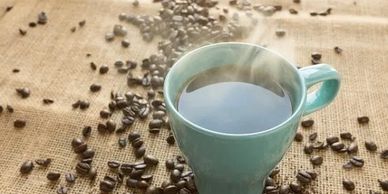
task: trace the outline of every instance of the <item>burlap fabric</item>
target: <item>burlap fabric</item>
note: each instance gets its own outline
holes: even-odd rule
[[[41,193],[54,193],[58,185],[66,185],[63,174],[67,172],[73,172],[77,159],[70,146],[71,138],[80,137],[82,126],[93,125],[93,132],[87,143],[97,151],[94,162],[99,172],[97,180],[93,183],[86,179],[78,179],[76,183],[70,187],[70,193],[99,193],[98,184],[104,175],[110,173],[106,164],[108,160],[113,159],[124,162],[135,162],[132,148],[118,149],[117,140],[119,135],[99,135],[96,130],[96,125],[100,120],[98,113],[102,108],[107,106],[111,90],[124,92],[129,90],[144,93],[142,88],[127,88],[125,76],[117,74],[113,67],[113,62],[118,59],[130,59],[139,61],[156,51],[156,42],[146,43],[141,40],[138,30],[128,24],[131,45],[129,49],[122,49],[118,40],[107,44],[103,37],[117,21],[117,15],[121,12],[131,12],[135,14],[156,14],[161,5],[142,0],[138,9],[133,8],[129,1],[119,0],[52,1],[24,0],[17,1],[3,0],[0,4],[0,105],[11,104],[16,109],[14,114],[2,113],[0,117],[0,194]],[[377,142],[378,150],[387,149],[388,131],[387,117],[388,59],[388,0],[363,1],[304,1],[300,4],[293,4],[291,0],[273,2],[268,0],[259,3],[275,3],[283,5],[285,10],[265,20],[267,32],[273,35],[273,29],[282,28],[288,32],[284,38],[291,49],[279,51],[302,66],[310,64],[310,52],[319,50],[323,55],[322,61],[331,64],[340,72],[343,80],[341,90],[335,102],[323,110],[310,115],[316,122],[313,128],[308,130],[300,129],[306,137],[302,143],[293,143],[280,165],[281,171],[277,178],[277,182],[288,183],[294,180],[297,169],[314,169],[320,174],[310,188],[310,193],[346,193],[342,186],[342,178],[348,178],[354,181],[356,185],[355,193],[383,192],[378,185],[377,179],[388,179],[388,162],[379,158],[379,154],[367,152],[364,146],[365,139]],[[309,134],[317,131],[319,140],[323,140],[330,135],[337,135],[347,131],[353,133],[360,147],[358,155],[366,160],[364,168],[347,171],[340,167],[351,158],[345,154],[336,154],[330,150],[316,153],[324,157],[324,163],[319,167],[313,167],[309,161],[309,156],[303,153],[303,147]],[[170,176],[163,165],[165,160],[181,154],[176,146],[169,146],[165,140],[168,134],[168,130],[163,130],[157,135],[149,135],[147,123],[138,121],[130,130],[139,129],[146,141],[147,152],[159,158],[161,162],[154,170],[154,184],[159,185]],[[18,169],[24,160],[33,160],[39,158],[53,158],[53,163],[46,169],[36,167],[29,176],[21,176]],[[41,11],[46,11],[49,17],[49,24],[29,29],[25,37],[21,37],[18,32],[19,27],[27,28],[28,22],[36,20],[36,15]],[[104,76],[90,70],[89,64],[92,60],[97,64],[110,64],[111,70]],[[91,101],[91,107],[87,111],[72,110],[71,104],[80,99],[87,99]],[[62,172],[62,177],[58,183],[48,183],[45,174],[50,171]],[[28,99],[22,100],[14,90],[19,87],[29,87],[33,92]],[[309,17],[309,11],[322,11],[329,7],[333,7],[333,14],[326,17]],[[23,129],[14,129],[13,121],[19,118],[27,119],[27,126]],[[360,126],[355,118],[363,115],[369,116],[371,121],[368,125]],[[70,29],[83,19],[87,20],[85,27],[71,34]],[[91,93],[88,88],[93,83],[102,84],[102,92]],[[56,102],[51,105],[42,105],[42,98],[52,98]],[[301,11],[298,15],[290,15],[287,10],[290,6]],[[345,49],[341,55],[335,54],[333,50],[334,45]],[[5,15],[2,10],[9,5],[14,5],[14,9]],[[129,189],[122,185],[115,193],[123,193]],[[12,73],[12,68],[20,68],[21,72],[17,74]],[[259,37],[247,41],[258,42]],[[92,57],[86,58],[85,53],[91,53]],[[116,115],[113,119],[120,119]],[[265,43],[266,39],[259,41]]]

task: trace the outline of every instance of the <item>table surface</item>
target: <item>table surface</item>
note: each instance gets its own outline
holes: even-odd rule
[[[88,139],[88,144],[97,151],[94,162],[100,172],[96,182],[91,182],[82,178],[70,187],[70,193],[98,193],[98,184],[104,175],[110,173],[106,164],[108,160],[113,159],[124,162],[135,162],[131,147],[118,149],[117,140],[119,135],[99,136],[95,128],[101,120],[98,115],[100,110],[108,105],[111,90],[122,92],[133,91],[146,94],[141,88],[128,88],[125,75],[120,75],[114,70],[113,61],[130,59],[138,62],[156,51],[157,40],[147,44],[140,38],[138,29],[128,24],[124,24],[129,30],[127,37],[131,43],[130,48],[123,49],[118,40],[108,43],[104,39],[104,34],[112,30],[113,25],[119,23],[117,16],[121,12],[137,14],[156,15],[160,5],[146,0],[140,2],[140,7],[134,8],[128,0],[69,0],[65,1],[43,0],[1,0],[0,8],[0,105],[11,104],[16,110],[13,114],[3,112],[0,116],[0,193],[55,193],[59,185],[66,185],[63,176],[56,184],[48,183],[45,175],[50,171],[64,173],[74,171],[77,159],[70,146],[71,138],[80,136],[83,126],[89,125],[93,126],[92,136]],[[388,1],[384,0],[324,0],[304,0],[298,5],[289,0],[266,1],[251,1],[263,4],[279,4],[283,6],[283,10],[268,18],[260,18],[255,31],[244,41],[265,44],[281,53],[300,66],[309,66],[313,50],[322,53],[322,62],[333,65],[342,76],[341,90],[335,101],[328,107],[311,115],[316,122],[311,129],[299,129],[304,136],[303,142],[294,142],[280,164],[280,174],[276,177],[277,182],[286,184],[296,180],[295,175],[299,169],[314,169],[320,176],[306,189],[311,193],[347,193],[342,186],[342,179],[347,178],[353,180],[356,186],[354,193],[382,192],[376,179],[388,179],[388,161],[380,160],[379,153],[384,149],[388,149],[388,75]],[[356,138],[359,148],[357,155],[365,159],[365,166],[359,169],[345,170],[341,166],[352,157],[347,154],[337,154],[330,150],[313,153],[323,157],[324,162],[320,167],[314,167],[309,161],[310,156],[303,153],[303,147],[308,141],[308,134],[318,133],[318,140],[324,141],[326,137],[333,135],[339,136],[340,132],[351,132]],[[163,164],[165,160],[180,154],[177,146],[169,146],[165,140],[168,134],[167,129],[155,136],[150,135],[147,130],[148,122],[136,122],[130,129],[138,129],[146,140],[147,152],[159,158],[161,162],[153,171],[154,175],[153,184],[159,185],[170,177]],[[29,176],[20,176],[19,169],[22,162],[40,158],[53,158],[53,163],[46,169],[36,167]],[[28,23],[36,20],[37,14],[44,10],[49,17],[46,25],[29,28]],[[109,65],[111,69],[105,76],[90,70],[89,62]],[[71,104],[80,99],[87,99],[92,103],[87,111],[72,110]],[[32,92],[30,97],[26,99],[19,98],[14,90],[19,87],[29,87]],[[366,140],[374,140],[378,146],[378,152],[370,154],[363,145]],[[308,12],[325,10],[331,6],[332,14],[325,17],[311,17]],[[27,126],[23,129],[14,129],[13,122],[17,119],[27,119]],[[88,88],[93,83],[100,83],[103,91],[96,93],[90,93]],[[366,125],[358,125],[357,116],[370,116],[370,123]],[[275,37],[274,31],[279,28],[286,29],[286,35],[281,39]],[[69,29],[86,19],[86,25],[72,34]],[[51,105],[42,105],[42,98],[53,98],[56,102]],[[289,7],[297,9],[300,13],[292,16],[288,11]],[[343,49],[343,54],[336,54],[333,49],[336,45]],[[17,28],[27,29],[27,35],[22,37]],[[116,193],[124,193],[127,189],[122,185]],[[13,4],[13,9],[6,13],[2,10]],[[227,1],[221,1],[219,8],[227,7]],[[13,68],[20,68],[20,73],[12,73]],[[85,57],[86,53],[91,53],[92,57]],[[113,119],[118,121],[119,117],[114,115]]]

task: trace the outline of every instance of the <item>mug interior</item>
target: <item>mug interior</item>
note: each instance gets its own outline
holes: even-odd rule
[[[266,76],[264,77],[267,79],[271,79],[280,85],[287,93],[290,98],[293,114],[289,117],[291,117],[299,110],[304,98],[305,88],[303,85],[303,81],[297,71],[296,67],[289,62],[284,58],[278,54],[265,48],[253,44],[243,43],[218,43],[196,49],[188,53],[179,60],[176,63],[171,69],[166,78],[165,83],[165,93],[166,103],[171,105],[177,115],[184,118],[178,111],[177,104],[182,91],[187,84],[197,75],[207,70],[225,65],[241,66],[245,68],[249,66],[251,74]]]

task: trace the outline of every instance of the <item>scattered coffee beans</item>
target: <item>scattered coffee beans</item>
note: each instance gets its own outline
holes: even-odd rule
[[[349,191],[353,191],[355,189],[355,185],[354,182],[348,179],[344,179],[342,182],[344,188]]]
[[[57,190],[57,194],[67,194],[68,192],[68,188],[63,186],[60,186]]]
[[[109,69],[108,65],[104,64],[100,66],[99,73],[102,74],[106,74],[109,70]]]
[[[369,123],[369,117],[365,116],[360,116],[362,117],[358,117],[357,120],[359,124],[365,124]]]
[[[45,12],[42,12],[38,14],[38,22],[36,23],[43,25],[47,23],[48,18]]]
[[[70,183],[74,183],[77,178],[77,176],[75,174],[71,173],[67,173],[66,175],[65,173],[65,178],[66,182]]]
[[[54,100],[46,98],[41,101],[45,104],[50,104],[54,103]]]
[[[27,34],[27,30],[21,28],[17,29],[19,30],[20,35],[25,36]]]
[[[17,88],[16,90],[17,94],[23,98],[28,98],[30,96],[31,92],[29,88],[25,88],[26,87],[22,88]]]
[[[382,180],[378,179],[379,184],[382,190],[384,191],[388,191],[388,180]]]
[[[303,120],[301,123],[302,127],[307,128],[312,127],[314,123],[314,120],[312,119],[305,119],[307,120]]]
[[[372,141],[366,141],[365,144],[365,146],[368,151],[375,152],[377,149],[377,145]]]
[[[61,176],[60,173],[53,172],[49,172],[46,177],[47,177],[48,180],[53,181],[57,181],[60,177]]]
[[[14,127],[17,128],[24,128],[26,125],[26,121],[24,120],[18,120],[20,119],[14,121]]]
[[[299,132],[298,131],[295,135],[294,140],[298,142],[302,142],[303,140],[303,135]]]
[[[101,85],[96,84],[92,84],[90,87],[90,91],[93,92],[97,92],[101,90]]]
[[[23,174],[27,174],[29,173],[33,170],[34,166],[32,161],[28,160],[24,162],[23,163],[21,166],[19,171],[21,171],[19,172]]]
[[[342,50],[341,48],[337,46],[335,47],[334,48],[335,53],[340,54],[343,52],[343,48]]]
[[[49,166],[51,164],[52,160],[51,158],[46,158],[48,159],[39,159],[35,160],[35,163],[40,166],[45,167]]]
[[[388,158],[388,149],[384,150],[383,150],[380,155],[381,158],[387,160]]]
[[[320,156],[314,156],[310,158],[310,162],[314,165],[321,165],[323,162],[323,158]]]

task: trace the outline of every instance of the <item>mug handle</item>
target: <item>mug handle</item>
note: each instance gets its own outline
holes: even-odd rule
[[[300,74],[301,74],[305,81],[306,87],[307,89],[316,84],[320,82],[323,82],[320,88],[308,94],[306,100],[305,109],[303,115],[307,115],[318,110],[323,108],[329,104],[336,96],[339,90],[340,84],[340,77],[337,71],[331,66],[327,64],[319,64],[312,66],[306,67],[299,69]]]

